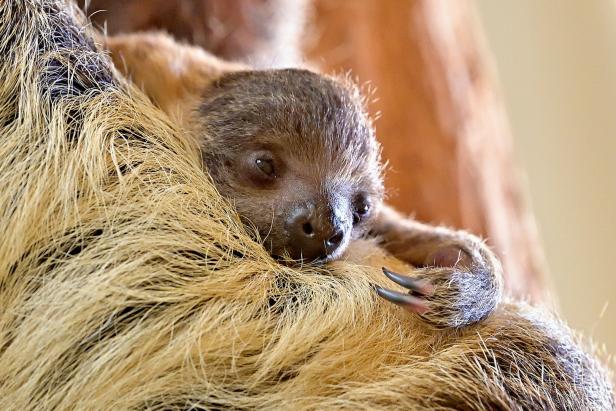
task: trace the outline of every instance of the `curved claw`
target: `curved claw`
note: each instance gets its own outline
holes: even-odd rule
[[[434,294],[434,288],[428,283],[424,281],[407,276],[402,275],[391,271],[382,266],[383,272],[387,278],[403,287],[404,287],[414,292],[427,296]]]
[[[401,293],[396,291],[384,288],[377,286],[376,289],[378,295],[386,300],[403,307],[412,312],[420,314],[427,312],[429,308],[425,300],[416,297],[405,293]]]

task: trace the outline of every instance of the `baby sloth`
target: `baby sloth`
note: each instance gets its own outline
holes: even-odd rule
[[[364,109],[360,92],[349,80],[326,76],[302,69],[256,70],[218,60],[200,49],[176,43],[166,35],[149,33],[120,36],[104,39],[116,66],[189,133],[200,146],[204,164],[221,194],[233,203],[243,221],[258,230],[264,244],[273,256],[286,256],[300,261],[326,262],[340,258],[350,241],[365,236],[376,237],[383,247],[394,256],[419,268],[417,277],[412,278],[383,269],[391,280],[411,291],[407,293],[376,287],[380,296],[420,314],[437,325],[458,327],[476,322],[488,315],[495,306],[501,291],[500,266],[491,251],[476,237],[465,232],[430,226],[403,217],[383,203],[383,186],[380,151],[371,122]]]

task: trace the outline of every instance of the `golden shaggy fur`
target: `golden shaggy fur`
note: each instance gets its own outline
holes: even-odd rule
[[[49,0],[6,0],[0,3],[0,198],[0,376],[0,409],[250,409],[254,408],[353,409],[397,408],[416,409],[611,409],[614,405],[608,378],[599,363],[573,339],[567,328],[546,314],[519,303],[502,304],[485,322],[459,330],[438,330],[376,297],[372,284],[384,282],[377,268],[348,260],[321,267],[294,269],[277,264],[245,230],[234,212],[215,191],[201,167],[197,148],[181,138],[181,133],[135,89],[118,80],[106,58],[95,50],[70,4]],[[355,254],[384,260],[378,249],[366,243]]]

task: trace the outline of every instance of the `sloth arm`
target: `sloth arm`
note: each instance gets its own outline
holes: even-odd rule
[[[417,267],[417,275],[413,278],[394,273],[384,269],[386,275],[393,281],[411,290],[408,294],[382,288],[378,289],[380,295],[390,301],[404,306],[410,310],[421,314],[427,319],[437,325],[458,327],[471,324],[484,318],[493,310],[500,299],[502,291],[502,276],[500,263],[494,254],[481,239],[467,232],[432,226],[404,217],[389,206],[383,205],[375,219],[370,231],[379,241],[382,247],[397,258]]]

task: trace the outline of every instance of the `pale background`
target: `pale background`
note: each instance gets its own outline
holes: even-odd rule
[[[596,341],[605,344],[609,353],[616,354],[616,0],[477,0],[486,36],[497,66],[513,132],[517,157],[525,169],[533,207],[537,218],[553,281],[563,314],[571,325],[592,335]]]

